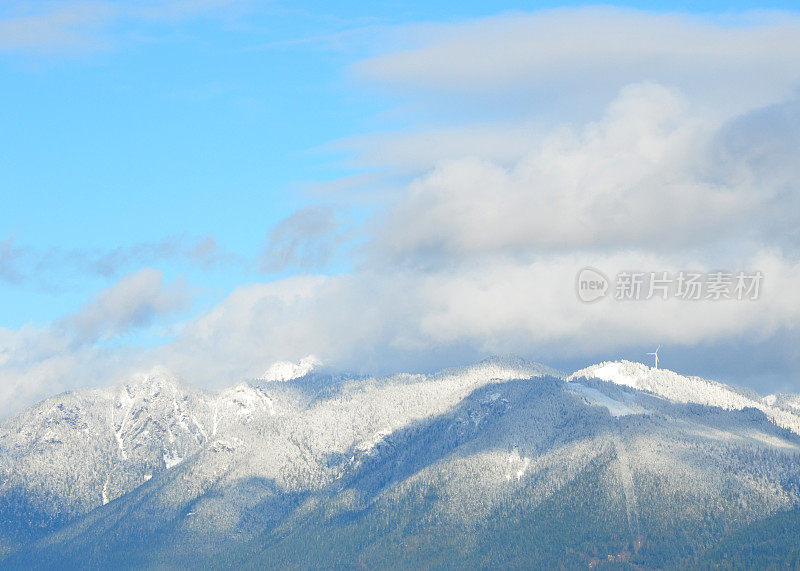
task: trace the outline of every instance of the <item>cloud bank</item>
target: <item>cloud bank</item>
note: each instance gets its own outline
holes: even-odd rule
[[[546,99],[596,106],[598,98],[610,98],[625,84],[653,81],[673,86],[689,95],[705,114],[718,116],[774,103],[789,96],[796,85],[799,73],[795,62],[800,54],[800,18],[796,13],[763,11],[719,16],[702,16],[651,12],[605,7],[551,9],[530,14],[513,13],[454,24],[417,26],[401,30],[404,48],[360,62],[354,68],[355,74],[404,93],[421,92],[458,99],[477,94],[505,99],[511,94],[523,94],[552,110]]]
[[[27,325],[19,329],[0,328],[0,401],[4,414],[38,399],[78,386],[96,386],[131,373],[131,371],[149,367],[150,357],[144,347],[118,342],[143,327],[161,322],[166,318],[184,313],[191,304],[193,296],[185,281],[179,279],[166,283],[160,270],[146,268],[122,278],[119,282],[99,293],[81,309],[48,326],[38,327]]]

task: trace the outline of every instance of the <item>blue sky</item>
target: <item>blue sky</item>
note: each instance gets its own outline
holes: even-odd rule
[[[508,166],[519,151],[487,149],[459,134],[458,129],[489,130],[502,142],[522,139],[561,123],[578,128],[582,122],[597,121],[624,84],[647,80],[678,88],[698,116],[712,116],[711,103],[733,85],[700,68],[683,76],[668,66],[652,74],[619,68],[620,82],[575,88],[582,72],[535,85],[497,77],[498,89],[466,85],[472,55],[454,65],[452,85],[415,74],[426,62],[402,69],[408,49],[424,50],[453,35],[453,54],[468,53],[469,34],[482,34],[481,21],[512,30],[543,9],[573,5],[580,15],[587,3],[480,2],[406,2],[342,3],[154,0],[144,3],[100,1],[6,3],[0,11],[0,76],[2,80],[0,159],[0,297],[0,325],[12,335],[27,328],[47,330],[97,302],[100,293],[141,270],[158,269],[164,284],[183,283],[190,301],[135,321],[118,335],[95,339],[97,346],[163,346],[204,315],[221,311],[232,292],[249,284],[282,283],[292,275],[362,276],[373,272],[414,271],[431,263],[465,270],[484,263],[476,253],[467,260],[461,249],[423,261],[391,257],[399,233],[387,238],[374,229],[411,208],[403,199],[438,165],[467,156]],[[656,24],[678,13],[688,34],[701,22],[714,22],[708,33],[769,22],[778,28],[793,18],[799,3],[709,2],[629,3],[614,6],[644,9]],[[421,357],[420,362],[450,364],[473,352],[508,349],[544,356],[557,338],[502,343],[515,329],[493,328],[491,344],[472,339],[461,348],[456,336],[441,342],[444,359]],[[719,124],[756,109],[788,100],[792,79],[782,84],[734,98]],[[467,149],[425,159],[406,156],[417,144],[402,137],[422,133],[421,141],[456,140]],[[675,358],[687,369],[698,363],[697,349],[707,341],[739,352],[740,336],[730,341],[716,332],[705,341],[691,341]],[[578,348],[553,358],[569,363],[611,352],[641,351],[628,337],[612,348]],[[574,252],[608,256],[631,248],[649,252],[651,244],[635,241],[596,248],[575,242]],[[392,337],[390,354],[402,345],[406,365],[414,350],[405,333]],[[784,348],[776,375],[786,374],[797,358]],[[416,236],[413,249],[431,253],[445,247]],[[695,248],[684,247],[681,260],[709,260]],[[741,15],[752,9],[789,10],[783,15]],[[307,352],[299,347],[287,351],[295,359]],[[513,129],[514,124],[530,126],[530,134]],[[768,237],[756,241],[778,248]],[[372,337],[393,336],[382,329]]]
[[[50,44],[42,37],[40,46],[6,50],[2,55],[3,104],[0,110],[3,208],[0,212],[1,236],[21,248],[100,251],[180,237],[212,237],[223,249],[250,259],[256,256],[270,227],[310,200],[304,183],[335,180],[351,171],[323,148],[328,143],[360,133],[401,127],[415,118],[392,108],[393,99],[348,75],[348,65],[386,49],[387,27],[429,21],[456,21],[485,15],[583,3],[483,2],[270,3],[253,1],[228,9],[224,7],[152,21],[125,20],[77,29],[80,41]],[[46,322],[77,306],[109,280],[62,269],[44,286],[34,278],[18,283],[1,282],[0,324],[11,327]],[[766,8],[762,2],[697,2],[655,3],[627,2],[616,4],[650,9],[707,12]],[[256,275],[228,268],[217,272],[202,272],[202,281],[217,295]],[[23,11],[42,15],[48,7],[35,10],[11,3],[3,10],[8,17]],[[168,273],[196,271],[169,263],[163,266]],[[776,2],[771,7],[792,9],[796,2]]]
[[[3,103],[0,113],[4,208],[0,212],[1,236],[20,248],[101,251],[181,237],[192,239],[211,236],[221,248],[249,259],[256,257],[270,227],[310,200],[305,183],[335,180],[351,172],[325,144],[357,134],[400,127],[415,118],[392,109],[392,99],[348,75],[348,65],[385,50],[389,27],[429,21],[456,21],[485,15],[583,3],[475,2],[278,3],[256,2],[181,14],[161,21],[113,20],[106,25],[78,27],[76,42],[34,45],[2,53]],[[9,327],[46,322],[79,305],[109,280],[62,269],[43,285],[34,278],[17,283],[1,282],[0,323]],[[616,4],[662,10],[708,12],[766,8],[762,2],[641,3],[629,2]],[[254,276],[239,267],[202,273],[203,283],[217,295]],[[166,272],[194,272],[194,268],[167,263],[163,267]],[[9,18],[26,10],[24,3],[4,8]],[[797,3],[778,2],[770,6],[789,9]],[[42,15],[50,8],[46,6],[27,12]]]

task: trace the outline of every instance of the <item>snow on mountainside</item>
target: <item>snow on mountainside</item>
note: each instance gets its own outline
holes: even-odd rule
[[[297,364],[289,361],[279,361],[270,366],[268,370],[258,379],[266,382],[275,381],[286,381],[305,376],[322,364],[316,357],[310,355],[300,360]]]
[[[504,529],[503,509],[534,510],[545,526],[577,509],[589,509],[583,520],[603,512],[612,534],[667,536],[679,525],[685,534],[720,518],[720,528],[709,528],[710,537],[733,524],[800,506],[800,437],[778,426],[797,431],[800,418],[789,411],[796,395],[752,398],[726,385],[627,362],[602,363],[566,377],[554,369],[513,357],[494,357],[473,365],[429,374],[352,378],[323,373],[308,363],[270,368],[273,374],[214,393],[193,388],[163,372],[142,376],[118,388],[61,394],[0,423],[0,547],[9,553],[20,550],[16,564],[32,557],[72,558],[78,564],[103,552],[120,559],[91,559],[97,563],[151,566],[163,560],[197,564],[198,553],[220,554],[269,541],[299,546],[277,552],[280,558],[312,549],[323,531],[336,528],[333,538],[347,538],[343,551],[359,544],[359,537],[396,520],[399,530],[431,525],[430,537],[444,537],[456,530],[482,530],[487,518],[500,517],[495,528]],[[405,540],[386,529],[369,541],[387,541],[372,554],[388,554]],[[355,558],[326,559],[338,550],[324,540],[318,547],[323,565],[352,564]],[[251,566],[262,566],[272,556],[266,551]],[[516,526],[526,534],[533,530],[530,523]],[[573,497],[558,509],[545,506]],[[384,567],[392,558],[368,566]],[[135,565],[124,557],[141,557]]]
[[[641,390],[648,391],[676,402],[691,403],[720,407],[727,410],[740,410],[750,407],[760,410],[779,426],[800,434],[800,407],[794,408],[790,404],[800,401],[800,395],[785,395],[781,397],[780,406],[778,397],[768,397],[748,396],[745,392],[719,382],[691,376],[684,376],[669,370],[652,368],[641,363],[622,360],[613,362],[604,362],[577,371],[567,378],[572,381],[582,378],[596,378]]]
[[[768,406],[775,407],[797,414],[800,414],[800,395],[796,394],[773,394],[765,396],[761,399],[764,404]]]
[[[0,481],[0,511],[16,501],[14,497],[24,490],[30,495],[31,509],[41,521],[30,522],[36,527],[44,528],[93,509],[137,488],[165,470],[173,469],[206,448],[221,444],[229,446],[241,429],[255,417],[270,417],[276,414],[272,400],[259,388],[241,384],[216,394],[189,387],[165,371],[138,376],[120,387],[98,390],[78,391],[55,396],[0,423],[0,459],[3,477]]]
[[[471,367],[446,371],[434,376],[398,375],[381,379],[343,381],[331,375],[317,380],[312,372],[318,362],[311,357],[294,365],[273,367],[259,387],[245,382],[215,394],[188,386],[163,370],[139,376],[122,386],[109,389],[78,391],[55,396],[0,423],[0,460],[4,476],[0,482],[0,511],[13,508],[22,489],[31,499],[31,528],[45,530],[111,501],[206,452],[250,450],[246,464],[258,464],[256,471],[297,490],[308,486],[302,481],[331,481],[341,470],[328,466],[327,454],[350,454],[353,461],[391,433],[412,422],[447,410],[484,383],[549,374],[552,369],[518,359],[489,359]],[[319,384],[319,396],[333,390],[334,399],[309,396],[306,385],[292,385],[299,375],[310,385]],[[284,433],[275,433],[276,422],[282,423]],[[19,530],[18,540],[24,541],[25,530]]]
[[[492,356],[468,367],[447,370],[443,373],[475,374],[495,379],[506,380],[520,378],[530,378],[544,375],[561,378],[565,375],[556,369],[511,355],[505,356]]]

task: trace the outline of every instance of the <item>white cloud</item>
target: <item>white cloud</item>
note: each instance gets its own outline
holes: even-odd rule
[[[134,328],[150,325],[156,318],[188,309],[191,299],[191,293],[182,279],[170,284],[164,283],[162,272],[151,268],[147,268],[128,276],[100,293],[78,312],[62,320],[61,324],[81,340],[93,340],[123,334]]]
[[[398,28],[395,42],[384,41],[389,51],[353,65],[354,75],[393,95],[392,117],[402,120],[403,130],[366,134],[339,142],[336,147],[356,152],[351,164],[418,174],[443,160],[475,156],[504,164],[518,160],[534,146],[530,143],[545,131],[564,124],[582,125],[596,120],[626,85],[647,83],[663,85],[688,100],[690,114],[716,126],[737,115],[792,98],[800,85],[800,69],[794,63],[800,56],[800,14],[764,11],[721,15],[668,14],[606,7],[545,10],[527,14],[515,13],[448,24],[427,24]]]
[[[638,84],[625,87],[600,119],[579,129],[563,127],[537,142],[534,150],[508,166],[477,156],[441,161],[434,169],[416,179],[376,225],[373,256],[376,263],[434,266],[477,256],[522,255],[577,249],[642,248],[661,250],[695,248],[756,233],[780,240],[783,232],[773,230],[777,219],[797,209],[797,168],[792,157],[799,148],[785,138],[767,137],[757,127],[770,128],[763,119],[754,125],[740,119],[721,129],[690,114],[689,104],[680,93],[656,84]],[[768,161],[752,154],[767,144],[782,143],[781,154],[770,152]]]
[[[15,330],[0,328],[0,415],[61,391],[78,387],[95,386],[118,380],[135,371],[149,368],[153,362],[151,353],[138,347],[112,342],[115,338],[146,328],[160,320],[177,314],[188,308],[191,301],[191,293],[182,279],[165,282],[161,271],[147,268],[128,276],[98,294],[80,310],[48,326],[38,327],[27,325]]]
[[[329,150],[354,153],[347,163],[354,168],[385,169],[402,174],[414,174],[434,168],[443,160],[454,160],[466,157],[479,157],[503,165],[514,163],[532,150],[541,127],[532,122],[519,120],[512,122],[492,122],[433,128],[428,130],[381,133],[356,136],[328,145]]]
[[[117,42],[112,33],[114,27],[124,23],[136,25],[161,22],[172,23],[210,13],[225,16],[235,5],[242,4],[243,0],[148,0],[144,1],[116,0],[68,0],[64,1],[37,0],[33,1],[10,1],[0,9],[0,51],[45,54],[94,51],[109,48]]]
[[[213,238],[206,236],[193,238],[185,236],[168,237],[157,242],[145,242],[105,249],[90,250],[53,248],[38,249],[19,243],[11,236],[0,242],[0,280],[8,283],[32,285],[51,291],[57,291],[71,279],[98,276],[105,278],[114,278],[131,270],[156,264],[195,265],[203,269],[225,266],[245,267],[248,263],[245,259],[221,248]]]
[[[150,350],[75,341],[75,337],[60,328],[0,330],[3,352],[0,356],[0,400],[7,411],[62,389],[116,381],[160,363],[182,377],[209,387],[220,387],[244,378],[256,378],[276,360],[298,361],[311,352],[331,367],[379,372],[420,369],[490,353],[540,354],[552,360],[600,354],[615,356],[621,348],[661,343],[675,351],[682,347],[770,343],[795,330],[800,316],[800,261],[766,250],[746,258],[687,260],[684,255],[661,255],[641,251],[609,254],[554,253],[529,262],[501,259],[435,271],[364,271],[349,275],[293,277],[266,284],[241,286],[209,312],[183,323],[175,340]],[[608,299],[588,306],[577,299],[574,291],[576,271],[589,264],[611,275],[626,268],[645,271],[712,270],[723,265],[732,269],[760,270],[765,274],[762,297],[755,301],[690,302],[653,300],[626,303]],[[124,305],[121,315],[116,308],[129,286],[115,287],[86,310],[83,324],[89,332],[123,330],[125,325],[137,321]],[[98,327],[99,315],[111,325]],[[786,366],[777,354],[774,367]]]
[[[259,261],[262,269],[266,271],[280,271],[290,268],[299,268],[304,270],[315,269],[325,265],[332,257],[344,237],[341,228],[341,223],[334,208],[324,206],[310,206],[298,210],[272,228]]]
[[[526,355],[546,347],[552,360],[650,343],[690,347],[702,343],[722,343],[746,340],[755,343],[795,327],[800,314],[800,293],[795,286],[800,278],[800,262],[768,250],[746,258],[687,262],[684,258],[640,252],[609,254],[553,254],[529,263],[499,260],[470,267],[429,272],[408,271],[320,277],[298,277],[239,288],[210,313],[187,324],[175,342],[161,349],[157,358],[186,377],[210,384],[223,384],[240,378],[259,376],[268,364],[279,359],[297,361],[310,352],[329,365],[345,368],[389,370],[415,370],[421,362],[434,363],[449,351],[464,354],[518,352]],[[734,270],[761,270],[765,275],[761,299],[750,301],[683,301],[674,299],[625,302],[608,299],[588,306],[575,297],[575,275],[580,268],[591,264],[612,275],[627,268],[648,271],[713,270],[723,261]]]
[[[579,103],[612,95],[629,82],[655,81],[676,86],[703,105],[703,112],[728,114],[778,101],[788,96],[800,77],[796,62],[800,54],[800,17],[795,13],[759,12],[714,17],[681,15],[602,7],[546,10],[529,14],[515,13],[452,24],[436,24],[406,28],[399,32],[411,46],[358,63],[354,71],[360,76],[408,93],[421,91],[444,94],[450,99],[468,94],[496,95],[501,100],[514,91],[537,92],[539,105],[549,99]]]
[[[136,369],[140,355],[125,347],[104,348],[91,344],[79,343],[66,332],[56,327],[42,327],[24,326],[18,330],[0,329],[0,417],[13,412],[36,401],[67,390],[102,384],[122,378],[131,371]]]

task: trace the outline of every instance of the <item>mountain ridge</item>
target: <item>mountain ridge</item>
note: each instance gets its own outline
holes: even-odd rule
[[[780,426],[800,434],[800,407],[794,412],[790,409],[769,405],[771,399],[758,395],[753,391],[745,391],[720,382],[693,376],[685,376],[666,369],[655,369],[641,363],[620,360],[603,362],[577,371],[568,377],[569,380],[585,377],[593,377],[642,390],[646,390],[674,401],[714,406],[732,410],[738,410],[748,407],[759,409],[766,414]],[[795,401],[791,398],[798,395],[787,395],[781,400],[782,404]]]
[[[386,565],[395,548],[382,543],[387,536],[407,543],[411,537],[392,526],[410,526],[410,508],[424,529],[452,539],[451,551],[463,544],[495,552],[478,538],[515,536],[505,521],[519,517],[554,563],[583,564],[612,555],[655,566],[667,549],[652,534],[697,528],[696,539],[686,539],[688,552],[699,554],[725,534],[768,515],[800,506],[800,436],[791,428],[800,417],[788,410],[792,397],[750,399],[722,384],[627,362],[601,363],[567,376],[543,365],[512,357],[494,357],[475,364],[428,375],[405,374],[349,379],[313,369],[297,379],[243,382],[213,394],[164,375],[145,376],[116,388],[67,393],[47,400],[0,423],[0,451],[5,472],[0,487],[0,530],[9,565],[146,566],[171,561],[227,567],[235,561],[260,565],[261,557],[285,557],[288,566],[305,566],[293,550],[309,541],[307,534],[327,536],[327,548],[341,548],[341,564]],[[608,517],[591,512],[597,535],[588,539],[571,527],[569,512],[591,506],[609,511]],[[563,531],[573,552],[560,551],[547,529],[529,518],[535,513]],[[412,534],[426,556],[415,563],[435,566],[437,547]],[[497,553],[485,560],[462,559],[463,564],[509,564]],[[368,550],[354,534],[363,535],[383,548]],[[689,506],[685,497],[709,506],[705,513]],[[115,546],[118,560],[103,551],[101,546]]]

